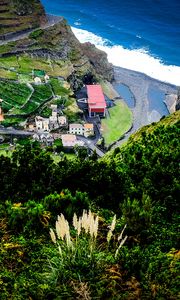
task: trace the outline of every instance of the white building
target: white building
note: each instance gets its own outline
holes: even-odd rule
[[[52,123],[57,123],[58,122],[58,118],[57,113],[58,112],[52,111],[52,115],[49,117],[49,121]]]
[[[85,123],[84,125],[80,124],[70,124],[69,127],[69,132],[70,134],[83,135],[86,137],[91,136],[89,135],[94,135],[94,125],[90,123]]]
[[[36,116],[35,120],[36,126],[37,131],[49,131],[49,119],[40,117],[41,116]]]
[[[53,112],[57,112],[57,105],[53,104],[51,104],[51,108]]]
[[[39,77],[35,77],[34,79],[34,83],[37,85],[38,85],[42,83],[41,79]]]
[[[48,83],[49,79],[50,79],[48,75],[46,74],[44,77],[45,83]]]
[[[67,118],[64,116],[59,116],[58,118],[58,122],[60,126],[63,126],[67,124]]]
[[[79,124],[77,124],[73,123],[75,124],[70,124],[69,127],[69,133],[72,134],[83,135],[84,131],[83,125]]]

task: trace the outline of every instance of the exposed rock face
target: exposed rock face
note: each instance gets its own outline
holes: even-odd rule
[[[39,27],[41,25],[47,21],[44,9],[40,1],[38,0],[1,0],[0,3],[0,40],[3,40],[14,34],[12,33],[18,32],[22,32],[30,29]]]
[[[180,88],[178,89],[177,98],[176,107],[176,111],[179,110],[180,110]]]
[[[177,95],[178,94],[168,94],[167,96],[166,94],[165,102],[170,113],[174,113],[176,111]]]
[[[104,77],[109,81],[111,81],[113,78],[113,68],[112,64],[108,63],[107,56],[108,55],[104,52],[98,49],[92,44],[89,42],[81,44],[81,48],[83,52],[88,58],[91,64],[95,69],[97,73],[102,75]],[[106,70],[106,74],[105,72]]]

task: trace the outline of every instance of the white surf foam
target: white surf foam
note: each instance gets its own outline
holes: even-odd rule
[[[91,32],[77,28],[72,27],[72,29],[77,38],[82,42],[90,42],[96,45],[96,47],[106,52],[107,53],[109,62],[116,66],[118,66],[132,70],[144,73],[153,78],[166,82],[176,85],[180,86],[180,67],[172,65],[165,65],[161,60],[150,55],[148,51],[144,49],[136,49],[130,50],[118,45],[113,46],[109,46],[110,43],[111,42],[98,36]]]

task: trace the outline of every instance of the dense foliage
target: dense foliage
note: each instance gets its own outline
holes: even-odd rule
[[[180,129],[179,114],[177,113],[160,122],[143,129],[133,137],[129,141],[124,147],[116,149],[99,161],[94,152],[89,159],[80,154],[76,160],[68,160],[63,156],[59,163],[55,164],[47,150],[40,149],[35,142],[18,148],[11,158],[0,156],[0,178],[1,182],[0,197],[1,256],[0,261],[2,270],[0,279],[1,299],[129,299],[177,299],[178,291],[178,282],[179,252],[177,239],[179,204],[179,133]],[[70,222],[75,212],[79,217],[84,209],[90,209],[94,212],[95,216],[99,215],[99,229],[100,233],[97,238],[97,246],[94,256],[94,265],[78,249],[81,260],[72,264],[67,252],[67,260],[61,261],[59,253],[49,237],[49,229],[53,228],[58,214],[63,213]],[[112,255],[115,244],[115,239],[127,223],[124,233],[128,238],[121,248],[116,258]],[[105,241],[107,236],[107,227],[111,222],[115,213],[117,217],[114,235],[107,248]],[[85,250],[88,246],[89,241],[82,236],[80,243]]]

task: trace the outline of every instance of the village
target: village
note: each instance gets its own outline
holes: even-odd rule
[[[101,86],[97,84],[85,86],[86,93],[84,98],[79,101],[81,106],[82,101],[85,109],[84,119],[79,123],[73,123],[69,122],[67,116],[59,109],[57,104],[51,104],[50,107],[51,111],[51,115],[47,118],[37,115],[34,119],[30,118],[24,125],[24,133],[28,132],[31,133],[33,140],[49,146],[52,146],[56,139],[61,139],[64,150],[72,149],[77,146],[81,147],[85,147],[97,151],[101,157],[104,154],[94,145],[101,136],[100,131],[97,125],[97,119],[100,123],[100,118],[103,117],[104,118],[106,114],[106,107],[107,107],[104,95]],[[0,105],[0,121],[4,121],[4,115],[2,109]],[[41,84],[41,79],[37,77],[34,80],[37,86]],[[49,81],[49,77],[46,76],[45,81]],[[3,101],[1,98],[1,104]]]
[[[87,94],[87,98],[84,98],[84,102],[88,111],[88,120],[92,121],[92,123],[88,122],[76,123],[68,123],[68,118],[64,115],[63,115],[61,110],[59,110],[57,105],[51,104],[52,115],[48,118],[44,118],[40,116],[36,116],[34,122],[26,124],[25,129],[29,131],[34,132],[33,139],[42,142],[47,142],[47,144],[53,144],[53,141],[60,138],[62,140],[62,144],[64,148],[72,148],[76,146],[84,147],[86,143],[86,138],[95,138],[95,129],[96,123],[94,123],[95,117],[105,117],[106,111],[106,103],[101,86],[97,84],[92,85],[86,85]],[[79,139],[76,137],[84,137],[84,139]]]

